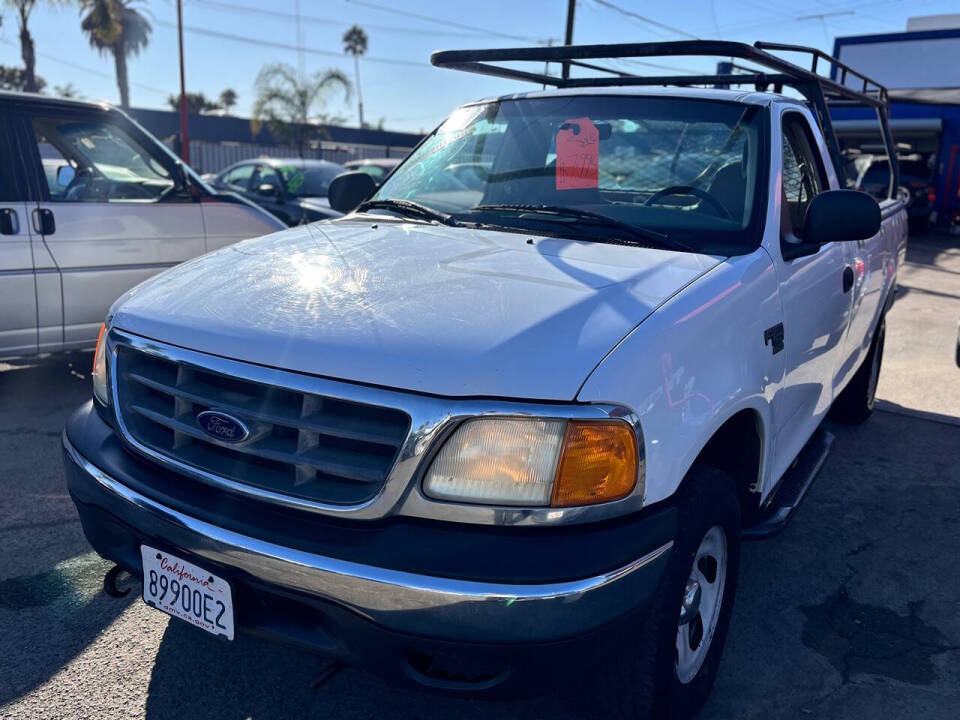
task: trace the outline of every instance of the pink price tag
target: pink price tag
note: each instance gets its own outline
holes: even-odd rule
[[[557,191],[577,189],[598,189],[599,139],[599,131],[588,117],[568,119],[561,126],[556,137],[556,187]]]

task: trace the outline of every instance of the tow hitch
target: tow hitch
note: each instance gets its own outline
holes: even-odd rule
[[[130,591],[130,587],[121,588],[117,585],[122,575],[126,581],[132,577],[126,570],[115,564],[105,575],[103,581],[103,588],[105,593],[109,596],[115,598],[122,598],[128,595]]]

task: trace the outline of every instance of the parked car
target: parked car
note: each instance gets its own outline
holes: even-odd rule
[[[98,552],[141,580],[144,601],[227,640],[243,629],[367,667],[398,683],[473,696],[528,694],[551,685],[589,682],[597,717],[691,717],[703,704],[716,674],[733,610],[742,537],[776,533],[793,515],[829,449],[829,435],[818,428],[829,409],[850,422],[869,417],[883,354],[885,322],[906,240],[905,202],[849,190],[814,105],[777,92],[701,88],[702,76],[667,88],[638,86],[635,78],[564,79],[540,74],[543,63],[667,53],[732,56],[777,73],[777,85],[801,89],[822,107],[837,96],[886,111],[884,91],[859,94],[750,45],[712,41],[436,53],[433,63],[557,85],[564,89],[506,96],[458,108],[379,188],[364,172],[345,172],[330,185],[331,204],[349,215],[241,244],[171,270],[116,302],[106,320],[93,375],[93,398],[70,418],[63,436],[68,480],[87,538]],[[481,187],[437,190],[430,180],[477,158],[495,143],[498,149]],[[486,61],[534,61],[532,74]],[[620,147],[636,147],[627,173]]]
[[[402,162],[402,158],[367,158],[365,159],[354,160],[344,163],[344,168],[348,171],[359,171],[370,175],[379,186],[389,173]]]
[[[212,182],[214,187],[239,193],[262,207],[290,226],[337,217],[342,215],[330,207],[327,197],[329,183],[345,169],[338,164],[322,160],[262,158],[238,162],[221,171]]]
[[[935,156],[916,154],[899,158],[900,184],[909,191],[911,200],[907,210],[911,231],[916,234],[925,234],[937,221],[936,196]]]
[[[175,264],[240,240],[284,228],[276,219],[237,196],[218,194],[145,130],[119,110],[103,104],[0,91],[0,241],[0,358],[93,347],[105,311],[118,296],[148,277]]]

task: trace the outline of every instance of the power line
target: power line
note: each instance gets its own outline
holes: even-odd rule
[[[292,21],[297,21],[297,14],[282,11],[224,2],[216,0],[192,0],[193,3],[214,7],[235,12],[242,12]],[[364,23],[362,27],[387,32],[436,36],[436,31],[431,29]],[[299,20],[303,22],[331,27],[345,27],[353,24],[346,21],[307,15],[300,15]],[[483,30],[474,30],[470,32],[454,33],[447,33],[451,36],[475,38],[484,34]]]
[[[700,39],[695,35],[652,19],[621,7],[607,0],[593,0],[599,5],[649,25],[692,39]]]
[[[302,49],[295,45],[270,41],[212,30],[184,25],[184,31],[191,33],[220,39],[278,49],[297,51]],[[397,59],[393,59],[364,56],[364,62],[398,65],[426,68],[433,67],[427,63]],[[346,60],[345,55],[336,52],[304,47],[302,51],[309,54]],[[176,29],[176,24],[154,18],[154,23],[163,27]]]
[[[394,8],[363,0],[346,0],[346,2],[356,5],[386,12],[401,16],[410,17],[440,25],[479,32],[488,35],[526,42],[531,42],[541,44],[548,44],[549,39],[540,39],[506,33],[496,30],[478,27],[466,24],[434,17],[413,12]]]
[[[99,70],[78,64],[72,60],[68,60],[43,52],[36,52],[36,56],[45,60],[56,63],[69,66],[70,68],[106,79],[115,80],[116,76],[110,73]],[[170,96],[170,91],[161,89],[139,83],[132,82],[130,85],[139,89],[165,96]],[[5,38],[0,38],[0,43],[16,47],[19,44]]]

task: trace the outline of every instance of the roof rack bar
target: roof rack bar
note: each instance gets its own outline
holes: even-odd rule
[[[650,86],[705,85],[709,86],[724,85],[749,85],[766,87],[772,85],[779,85],[792,82],[789,76],[781,74],[757,73],[748,74],[744,73],[729,74],[654,76],[636,76],[620,78],[570,78],[563,87],[599,87],[622,86]]]
[[[686,40],[642,43],[605,44],[565,46],[438,51],[431,56],[431,62],[436,66],[513,79],[521,79],[557,87],[571,87],[570,79],[538,73],[527,73],[492,63],[524,61],[551,62],[569,62],[599,59],[640,58],[663,56],[707,56],[740,58],[787,76],[790,80],[789,85],[817,83],[823,93],[838,97],[843,97],[876,107],[885,106],[887,101],[886,88],[818,50],[792,45],[769,43],[746,44],[737,42],[714,40]],[[772,54],[768,50],[788,52],[804,52],[812,55],[811,66],[816,69],[818,59],[825,59],[837,68],[845,68],[848,74],[863,80],[863,89],[859,91]],[[677,76],[674,84],[702,84],[697,82],[684,81],[682,76]],[[578,78],[575,86],[583,86],[582,79]],[[698,80],[704,76],[693,76]]]
[[[830,118],[830,104],[869,106],[876,109],[887,145],[893,147],[889,126],[889,95],[886,87],[817,49],[788,44],[758,42],[754,44],[717,40],[683,40],[658,42],[438,51],[432,54],[431,63],[436,66],[562,88],[628,86],[753,85],[759,90],[772,85],[776,93],[789,86],[801,93],[815,112],[837,172],[842,179],[845,173],[844,161]],[[654,76],[623,73],[584,61],[627,58],[673,57],[679,56],[727,58],[744,60],[760,68],[747,74],[685,75]],[[502,65],[516,62],[557,62],[603,72],[605,76],[572,78],[525,71]],[[772,52],[803,53],[810,55],[809,70],[779,56]],[[831,77],[819,74],[820,60],[829,64]],[[847,84],[852,80],[859,88]]]
[[[822,59],[834,68],[840,70],[841,79],[840,84],[845,85],[848,74],[862,81],[863,93],[866,93],[868,84],[874,86],[876,92],[886,95],[886,88],[878,82],[818,49],[802,46],[788,44],[758,41],[754,46],[762,51],[771,51],[808,53],[812,55],[812,72],[817,73],[817,60]]]
[[[568,61],[570,65],[596,70],[620,76],[621,77],[636,77],[635,73],[632,73],[612,68],[605,67],[579,61],[572,61]]]

